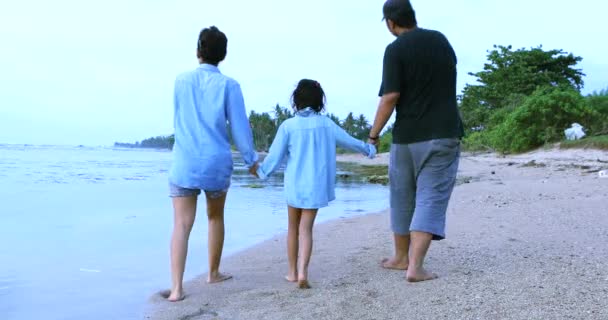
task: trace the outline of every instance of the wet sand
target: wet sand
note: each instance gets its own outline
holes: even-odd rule
[[[235,275],[234,280],[209,286],[203,276],[186,284],[186,301],[170,304],[157,295],[151,297],[145,319],[471,319],[608,319],[608,179],[598,177],[598,170],[608,169],[608,152],[585,150],[543,150],[522,155],[505,157],[492,154],[463,155],[459,176],[460,185],[455,189],[448,213],[447,239],[433,244],[426,261],[428,269],[439,274],[439,279],[423,283],[411,284],[406,282],[404,272],[384,270],[378,266],[381,258],[391,256],[392,244],[387,211],[320,224],[315,227],[315,246],[310,268],[310,279],[313,290],[299,290],[283,279],[287,266],[284,234],[224,259],[222,270]],[[385,154],[372,162],[359,156],[340,156],[340,160],[381,165],[389,161]]]

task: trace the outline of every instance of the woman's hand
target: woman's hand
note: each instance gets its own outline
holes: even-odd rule
[[[257,171],[259,167],[259,163],[257,162],[256,162],[250,167],[249,172],[249,173],[257,178],[259,178]]]

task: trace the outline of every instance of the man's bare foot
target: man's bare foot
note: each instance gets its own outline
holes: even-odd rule
[[[288,275],[286,276],[285,277],[286,281],[291,282],[295,282],[293,283],[297,282],[297,277],[292,276]]]
[[[177,302],[181,301],[185,299],[185,295],[181,291],[177,290],[172,291],[170,290],[165,290],[160,292],[161,297],[165,298],[166,299],[170,302]]]
[[[310,289],[311,287],[308,281],[306,280],[298,280],[298,284],[297,285],[299,289]]]
[[[216,273],[210,273],[208,276],[207,283],[212,284],[222,282],[233,278],[233,276],[229,274],[223,274],[218,272]]]
[[[415,270],[412,268],[407,271],[406,277],[406,281],[414,283],[415,282],[419,282],[433,280],[438,278],[438,275],[434,273],[426,271],[424,268],[422,268]]]
[[[386,269],[395,270],[407,270],[408,268],[409,262],[407,259],[403,260],[397,260],[394,258],[386,258],[381,261],[381,267]]]

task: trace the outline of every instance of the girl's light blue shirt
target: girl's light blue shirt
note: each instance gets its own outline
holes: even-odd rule
[[[225,190],[229,188],[233,167],[232,156],[227,124],[229,123],[234,143],[248,166],[252,166],[256,162],[258,157],[254,147],[251,129],[246,113],[243,96],[238,82],[220,73],[217,67],[207,64],[202,64],[196,70],[179,75],[175,82],[174,109],[175,144],[173,150],[173,161],[169,176],[170,182],[180,187],[213,191]]]
[[[364,154],[371,158],[375,157],[376,151],[374,146],[363,142],[352,137],[326,116],[315,113],[310,107],[298,112],[295,117],[289,119],[282,123],[272,144],[268,155],[257,171],[259,178],[266,179],[287,158],[287,162],[284,177],[284,188],[288,205],[296,208],[311,209],[326,207],[335,197],[336,163],[336,146]]]

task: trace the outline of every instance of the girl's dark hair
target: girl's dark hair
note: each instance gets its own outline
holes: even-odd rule
[[[197,46],[197,50],[199,58],[202,58],[203,62],[217,66],[222,61],[225,59],[227,52],[227,36],[215,26],[212,26],[204,29],[200,32]]]
[[[325,109],[326,97],[324,92],[319,82],[314,80],[306,79],[301,79],[298,84],[292,95],[292,105],[296,110],[300,110],[308,107],[312,108],[315,112],[319,113]]]

